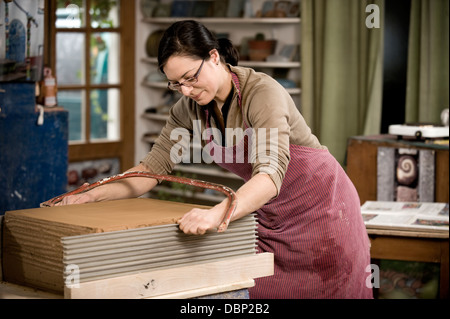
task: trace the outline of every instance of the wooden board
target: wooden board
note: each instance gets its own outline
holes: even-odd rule
[[[148,299],[183,299],[203,297],[209,298],[213,296],[217,298],[218,296],[223,299],[228,299],[230,296],[234,299],[240,299],[244,298],[242,291],[244,289],[250,288],[255,286],[255,282],[253,279],[249,279],[240,282],[220,285],[209,287],[196,289],[185,291],[178,292],[147,298]]]
[[[23,286],[13,284],[6,282],[0,281],[0,299],[63,299],[64,296],[61,294],[54,294],[39,290]]]
[[[214,287],[223,286],[229,289],[230,285],[256,278],[273,275],[274,270],[274,266],[273,262],[274,258],[272,253],[262,253],[259,254],[215,262],[161,270],[83,283],[71,286],[65,286],[64,291],[65,298],[72,299],[134,299],[149,298],[173,294],[177,296],[184,292],[190,292],[188,297],[193,297],[192,291],[199,290],[200,293],[206,294],[211,292]]]

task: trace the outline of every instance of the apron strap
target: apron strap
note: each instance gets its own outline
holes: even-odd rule
[[[235,85],[237,91],[238,97],[238,105],[241,110],[242,115],[245,128],[246,129],[250,128],[245,119],[242,106],[242,99],[240,87],[240,83],[238,78],[236,74],[235,73],[230,71],[232,78],[232,80]],[[210,128],[209,121],[209,112],[205,107],[206,119],[206,128],[208,129]],[[210,141],[212,141],[212,136],[210,136]]]
[[[242,109],[241,98],[240,84],[239,80],[237,76],[234,72],[231,72],[232,80],[234,83],[236,87],[238,95],[238,104],[241,109]]]

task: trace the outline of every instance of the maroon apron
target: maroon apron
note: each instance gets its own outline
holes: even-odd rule
[[[258,221],[258,252],[272,252],[274,256],[274,275],[255,279],[255,286],[249,289],[250,298],[373,298],[372,289],[367,286],[366,281],[372,274],[365,271],[370,264],[369,241],[360,211],[360,203],[358,195],[352,183],[340,165],[328,150],[305,147],[290,144],[290,161],[278,197],[266,204],[256,212]],[[252,166],[248,159],[248,150],[251,150],[252,132],[244,119],[247,135],[233,147],[223,147],[214,143],[206,114],[209,141],[205,149],[217,164],[248,181],[252,175]],[[241,110],[241,95],[237,76],[232,74],[238,93]],[[236,161],[236,155],[243,151],[245,162]]]

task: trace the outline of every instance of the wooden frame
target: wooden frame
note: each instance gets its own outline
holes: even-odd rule
[[[82,283],[64,288],[64,298],[69,299],[115,299],[170,298],[190,298],[208,294],[217,293],[250,287],[254,285],[253,279],[261,277],[273,275],[274,269],[274,257],[272,253],[262,253],[241,257],[224,259],[219,261],[179,267],[152,271],[130,275]]]
[[[100,30],[105,32],[113,30],[119,33],[121,38],[120,55],[121,62],[120,67],[120,73],[121,79],[119,85],[90,85],[90,79],[86,77],[86,83],[83,87],[90,89],[107,88],[118,88],[120,92],[120,141],[114,142],[87,143],[69,144],[69,162],[73,162],[107,158],[119,158],[122,172],[123,171],[135,165],[134,155],[135,139],[134,133],[135,117],[135,96],[134,91],[135,73],[134,69],[135,63],[135,56],[134,52],[135,42],[135,1],[122,1],[120,8],[120,27],[112,29],[104,28]],[[55,12],[56,8],[56,0],[51,0],[46,7],[47,19],[46,17],[45,63],[51,66],[55,71],[56,55],[56,49],[55,42],[57,30],[54,26],[56,18]],[[92,31],[93,32],[99,31],[86,28],[79,28],[75,29],[64,29],[64,32],[85,32],[88,39]],[[85,55],[89,56],[90,47],[88,42],[85,48]],[[64,86],[63,89],[80,89],[80,86]],[[90,25],[90,18],[88,13],[86,16],[86,25]],[[86,63],[86,67],[85,74],[89,74],[89,63]],[[89,136],[89,122],[87,126],[86,136]],[[86,0],[86,6],[88,7],[91,0]],[[89,117],[86,117],[86,121],[89,121]]]

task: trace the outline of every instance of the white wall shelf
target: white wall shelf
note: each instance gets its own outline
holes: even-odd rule
[[[145,81],[141,83],[143,84],[142,85],[149,88],[160,89],[167,89],[167,83],[165,82],[153,82]],[[296,95],[301,94],[301,89],[299,88],[286,88],[286,91],[292,95]]]
[[[296,61],[288,62],[272,62],[260,61],[256,61],[242,60],[244,61],[239,61],[239,65],[247,67],[264,68],[300,68],[301,66],[300,62]],[[155,57],[145,57],[140,60],[144,63],[153,64],[157,64],[157,58]]]
[[[163,122],[167,121],[168,117],[169,116],[165,114],[153,113],[146,113],[142,114],[142,117],[151,120],[163,121]]]
[[[241,180],[243,179],[233,173],[228,172],[214,166],[202,164],[179,164],[175,166],[175,170],[177,171],[194,174],[211,176],[212,177],[216,177],[227,178]]]
[[[171,24],[177,21],[181,20],[192,19],[201,22],[205,24],[300,24],[300,17],[286,18],[234,18],[222,17],[208,18],[186,17],[155,17],[153,18],[143,18],[141,22],[152,24]]]
[[[222,200],[226,198],[225,196],[217,195],[206,194],[201,192],[185,191],[177,189],[173,189],[169,187],[165,186],[156,186],[152,191],[152,193],[156,193],[160,191],[172,195],[182,197],[187,197],[187,198],[195,200],[196,199],[209,202],[218,203],[222,201]]]

